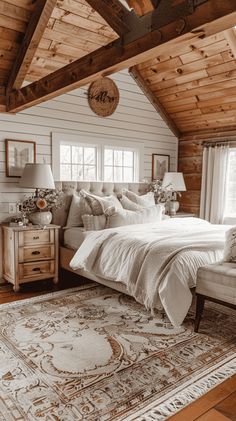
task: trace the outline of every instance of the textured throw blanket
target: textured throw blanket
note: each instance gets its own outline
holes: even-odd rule
[[[205,221],[195,218],[175,218],[157,223],[129,226],[93,232],[87,237],[69,264],[74,270],[83,269],[103,278],[124,283],[129,293],[138,301],[145,305],[147,309],[163,308],[174,326],[178,326],[182,323],[191,304],[192,298],[190,288],[195,286],[198,267],[221,260],[223,256],[223,250],[225,238],[225,233],[229,228],[229,226],[212,225]]]

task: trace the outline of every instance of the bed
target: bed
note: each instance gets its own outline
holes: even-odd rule
[[[60,264],[62,268],[75,272],[79,275],[130,295],[150,309],[164,309],[173,325],[178,326],[182,323],[191,304],[192,298],[191,288],[195,287],[196,274],[198,267],[221,260],[223,256],[224,243],[227,226],[215,226],[197,218],[173,218],[158,223],[127,226],[91,232],[87,232],[81,227],[62,230],[60,253]],[[124,187],[136,193],[143,194],[147,191],[147,185],[142,183],[123,184],[95,182],[64,182],[56,184],[65,194],[65,202],[63,208],[56,212],[53,222],[65,227],[72,194],[83,189],[100,196],[106,196],[110,194],[120,194]]]

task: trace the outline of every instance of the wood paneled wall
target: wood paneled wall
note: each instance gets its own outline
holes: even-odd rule
[[[182,193],[182,196],[180,202],[182,211],[191,212],[197,215],[199,214],[200,204],[201,183],[202,165],[202,153],[203,149],[201,140],[193,140],[181,140],[179,143],[179,152],[178,167],[179,171],[183,172],[187,191]]]
[[[150,179],[152,153],[170,154],[171,169],[175,171],[177,167],[177,140],[150,103],[127,71],[124,71],[112,76],[120,89],[120,102],[116,111],[113,115],[107,118],[102,118],[95,115],[88,106],[87,97],[87,88],[81,88],[29,109],[16,115],[0,114],[0,222],[9,217],[8,210],[9,202],[15,202],[22,199],[27,191],[19,188],[17,179],[5,177],[5,139],[35,140],[37,144],[37,162],[45,161],[51,164],[51,133],[54,131],[74,134],[79,133],[103,135],[119,138],[123,141],[134,142],[138,140],[144,142],[145,146],[143,159],[144,163],[144,176]]]

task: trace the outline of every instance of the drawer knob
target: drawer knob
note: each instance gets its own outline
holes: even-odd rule
[[[35,240],[39,239],[39,236],[35,236],[34,235],[33,240]]]
[[[40,268],[38,267],[34,268],[33,267],[32,271],[40,271]]]
[[[39,255],[40,253],[40,251],[34,251],[30,254],[35,255]]]

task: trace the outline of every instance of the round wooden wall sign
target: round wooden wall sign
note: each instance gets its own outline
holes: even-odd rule
[[[105,77],[98,80],[90,84],[88,91],[88,100],[90,108],[94,111],[97,115],[105,117],[109,116],[114,113],[116,109],[119,102],[119,91],[115,83],[109,77]]]

